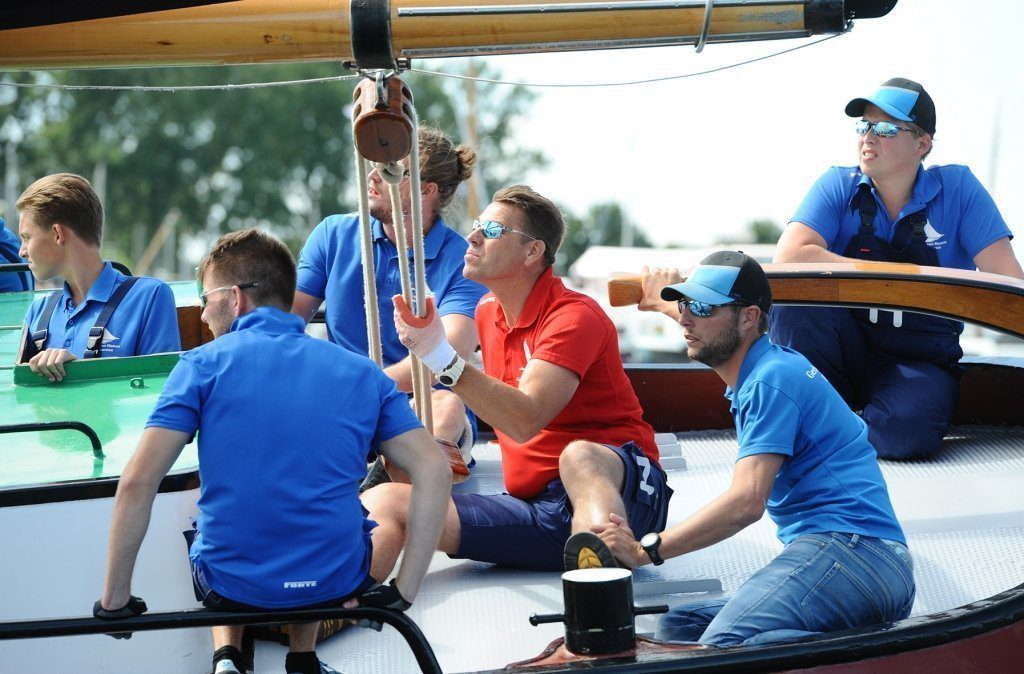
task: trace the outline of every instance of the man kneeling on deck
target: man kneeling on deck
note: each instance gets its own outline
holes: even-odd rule
[[[830,383],[798,352],[772,344],[766,334],[772,293],[766,277],[758,262],[739,252],[718,252],[704,259],[683,284],[676,272],[645,273],[645,308],[655,308],[657,291],[663,300],[660,309],[681,323],[689,357],[713,368],[728,386],[726,393],[736,425],[739,453],[730,487],[719,497],[682,522],[659,534],[644,535],[638,543],[627,525],[617,518],[593,529],[617,556],[633,567],[688,553],[718,543],[761,519],[766,507],[785,546],[780,555],[742,584],[732,597],[679,605],[663,618],[657,635],[663,639],[717,645],[758,644],[902,619],[909,615],[915,596],[912,562],[863,420],[850,410]]]
[[[190,552],[196,595],[207,607],[224,611],[367,605],[406,609],[415,597],[438,540],[450,489],[450,470],[440,453],[422,451],[434,442],[413,415],[406,398],[371,360],[305,334],[303,319],[289,313],[297,281],[294,260],[282,242],[251,228],[222,236],[200,266],[202,317],[217,339],[184,354],[171,373],[139,443],[119,482],[111,528],[106,584],[93,614],[101,618],[127,617],[145,611],[145,603],[129,594],[132,571],[160,481],[198,429],[201,489],[198,524]],[[398,580],[380,587],[370,575],[372,521],[366,518],[357,494],[371,445],[412,476],[410,532]],[[334,672],[319,662],[314,651],[318,622],[291,625],[287,673]],[[241,626],[213,628],[215,674],[241,671]]]
[[[566,288],[551,270],[565,226],[554,203],[523,185],[500,190],[474,225],[465,259],[464,275],[486,286],[491,291],[480,300],[475,316],[482,352],[484,372],[466,363],[447,342],[442,324],[431,308],[427,321],[414,319],[397,296],[396,326],[404,344],[438,375],[438,380],[458,394],[475,413],[495,429],[501,449],[506,494],[455,494],[449,506],[439,549],[453,556],[523,568],[549,570],[616,564],[589,528],[614,513],[639,531],[658,531],[664,526],[670,494],[651,428],[642,418],[642,410],[623,369],[614,326],[596,302]],[[403,537],[416,531],[408,521],[410,490],[402,484],[385,484],[363,494],[364,503],[380,526],[374,532],[374,574],[387,574],[401,547]]]

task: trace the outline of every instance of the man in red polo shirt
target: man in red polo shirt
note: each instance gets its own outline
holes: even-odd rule
[[[664,527],[671,490],[660,466],[652,428],[642,419],[642,410],[623,369],[614,325],[590,297],[568,290],[550,269],[564,232],[563,218],[553,203],[524,185],[501,189],[474,225],[465,259],[464,275],[487,286],[490,292],[481,299],[475,315],[483,357],[483,372],[466,363],[450,346],[431,306],[426,319],[415,319],[396,297],[396,326],[403,343],[498,433],[507,494],[454,494],[438,548],[452,556],[533,569],[557,569],[616,565],[613,555],[589,529],[615,514],[625,520],[637,537]],[[379,526],[373,532],[375,578],[387,578],[404,539],[410,492],[407,485],[386,484],[364,493],[362,500]]]

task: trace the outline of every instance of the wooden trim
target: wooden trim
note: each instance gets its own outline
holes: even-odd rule
[[[774,304],[875,307],[885,309],[916,311],[973,323],[1024,338],[1024,282],[1010,277],[980,272],[903,264],[863,262],[835,264],[766,264],[764,268],[771,282]],[[608,284],[609,301],[613,307],[638,303],[642,295],[639,276],[624,276],[611,279]]]
[[[178,324],[182,350],[186,351],[212,341],[214,337],[208,326],[201,321],[202,307],[197,306],[177,306]]]
[[[348,0],[240,0],[203,6],[0,31],[0,68],[78,68],[131,66],[223,64],[296,61],[352,61]],[[693,43],[702,27],[705,10],[701,3],[674,9],[629,9],[628,0],[607,0],[608,10],[577,13],[544,12],[457,16],[402,16],[402,11],[447,6],[539,5],[580,4],[578,0],[412,0],[393,0],[391,11],[392,42],[397,56],[446,56],[481,55],[515,52],[564,51],[573,49]],[[712,15],[708,41],[728,41],[762,39],[840,31],[844,25],[843,2],[810,0],[779,4],[716,7]],[[813,26],[805,23],[805,12],[814,15]]]

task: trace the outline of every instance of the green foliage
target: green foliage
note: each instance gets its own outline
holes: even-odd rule
[[[273,231],[297,251],[314,225],[327,215],[357,208],[349,115],[354,79],[281,87],[165,92],[0,88],[0,113],[7,119],[0,140],[17,143],[19,192],[38,176],[61,171],[77,172],[93,180],[103,199],[106,212],[104,254],[136,262],[165,220],[174,220],[177,235],[189,234],[206,243],[223,232],[247,226],[260,226]],[[288,64],[282,65],[77,71],[7,75],[1,81],[17,80],[84,86],[187,87],[307,79],[347,74],[337,64]],[[520,149],[508,138],[510,122],[525,111],[532,97],[520,87],[490,87],[478,85],[481,168],[492,186],[541,161],[539,153]],[[455,115],[467,114],[460,88],[439,77],[412,73],[403,77],[413,90],[421,122],[440,126],[462,141]]]
[[[591,245],[602,245],[644,247],[653,246],[645,232],[630,221],[618,202],[606,202],[591,206],[582,218],[562,208],[566,226],[566,233],[558,253],[555,270],[562,274],[566,273],[574,261]]]

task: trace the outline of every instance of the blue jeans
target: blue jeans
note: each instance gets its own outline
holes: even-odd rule
[[[764,644],[838,630],[899,620],[909,616],[915,597],[912,560],[906,547],[898,542],[841,533],[820,533],[801,536],[786,546],[780,555],[750,578],[731,597],[680,605],[661,618],[656,637],[662,640],[692,642],[718,646]]]

